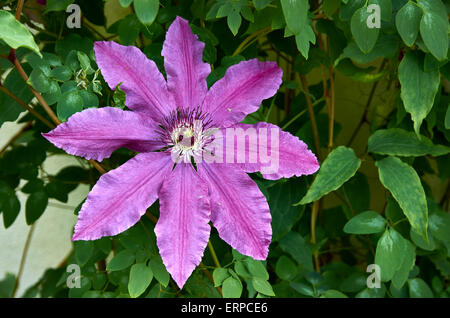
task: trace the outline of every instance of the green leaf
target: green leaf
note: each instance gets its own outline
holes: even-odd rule
[[[74,0],[47,0],[46,3],[46,8],[45,13],[51,12],[54,11],[65,11],[67,7],[68,6],[74,2]]]
[[[272,288],[272,287],[268,281],[259,277],[253,277],[252,280],[252,285],[254,289],[258,292],[268,296],[275,296],[275,294]]]
[[[59,99],[61,95],[61,90],[59,85],[56,81],[52,80],[50,83],[50,86],[48,91],[42,95],[45,101],[50,105],[52,105],[56,103]]]
[[[243,288],[242,283],[237,279],[233,276],[226,278],[223,282],[222,286],[222,290],[223,298],[238,298],[241,296]]]
[[[409,241],[405,239],[405,248],[402,253],[403,253],[403,260],[399,268],[394,275],[392,279],[393,285],[398,289],[402,288],[408,279],[410,272],[414,266],[416,257],[414,245]]]
[[[429,220],[429,229],[432,235],[443,242],[450,242],[450,214],[443,212],[438,210],[430,215]]]
[[[86,264],[91,257],[94,251],[94,245],[92,241],[75,241],[74,244],[75,255],[78,265],[82,266]]]
[[[418,0],[417,2],[424,12],[420,22],[420,33],[424,43],[433,56],[435,56],[437,60],[441,61],[447,58],[448,46],[448,35],[449,25],[446,6],[439,0]]]
[[[417,38],[419,31],[420,25],[420,21],[422,17],[423,12],[414,2],[408,1],[397,13],[395,22],[398,32],[405,44],[411,47],[415,42]]]
[[[248,259],[247,264],[248,271],[249,271],[251,275],[255,277],[259,277],[264,279],[267,280],[269,279],[269,275],[266,269],[266,267],[262,261],[258,261],[253,259]]]
[[[51,76],[52,76],[58,80],[64,82],[69,80],[72,76],[72,72],[69,67],[65,66],[59,66],[51,70]]]
[[[298,34],[296,34],[295,38],[297,47],[301,54],[307,59],[308,59],[309,54],[310,42],[314,44],[315,44],[316,40],[315,34],[311,26],[312,25],[306,24]]]
[[[378,213],[374,211],[366,211],[357,215],[352,218],[345,224],[344,228],[344,232],[352,234],[370,234],[382,232],[386,226],[386,220]]]
[[[445,127],[446,129],[450,129],[450,104],[449,104],[446,112],[445,119]]]
[[[26,202],[26,223],[29,225],[33,224],[42,215],[46,208],[48,203],[48,196],[46,192],[44,191],[40,191],[30,194]]]
[[[253,0],[253,4],[254,4],[256,10],[261,10],[268,6],[272,0]]]
[[[333,17],[332,16],[337,10],[340,6],[341,4],[341,0],[324,0],[323,3],[322,8],[324,12],[325,15],[329,17]]]
[[[315,293],[313,287],[304,283],[296,282],[292,283],[289,285],[296,290],[299,293],[305,296],[315,297]]]
[[[435,97],[439,87],[440,79],[439,72],[435,71],[425,72],[423,68],[423,55],[418,52],[408,51],[400,63],[398,71],[398,75],[401,86],[401,98],[403,101],[405,109],[411,116],[414,123],[414,129],[417,135],[419,135],[420,127],[423,121],[430,111],[433,105]]]
[[[361,9],[356,10],[351,19],[351,31],[356,43],[363,53],[367,53],[371,51],[374,47],[377,41],[379,34],[379,28],[369,28],[367,24],[367,20],[371,14],[368,12],[366,7],[359,8]]]
[[[275,269],[275,271],[277,275],[280,279],[290,281],[296,277],[297,273],[297,268],[296,264],[288,257],[283,255],[278,258]]]
[[[231,276],[230,275],[227,269],[223,268],[215,268],[213,272],[214,287],[216,287],[221,286],[225,279],[226,279]]]
[[[386,21],[390,21],[392,17],[392,4],[391,0],[369,0],[369,5],[371,4],[375,4],[379,5],[381,12],[381,20]]]
[[[135,258],[135,253],[129,250],[123,250],[115,255],[107,265],[107,270],[110,271],[118,271],[124,269],[128,267],[134,262]]]
[[[77,90],[71,90],[61,95],[57,105],[57,114],[58,118],[62,121],[67,121],[67,119],[75,113],[83,110],[83,100],[81,96]]]
[[[119,0],[120,5],[125,8],[129,7],[130,5],[133,1],[134,0]]]
[[[375,264],[379,265],[380,269],[381,281],[385,282],[391,280],[396,272],[401,268],[405,256],[404,253],[407,242],[399,233],[392,228],[390,228],[384,232],[384,233],[378,241],[376,249],[375,258]]]
[[[290,0],[281,0],[281,5],[288,29],[295,35],[299,34],[302,30],[307,25],[308,21],[307,19],[308,13],[309,4],[307,0],[298,0],[294,1]]]
[[[238,32],[242,22],[242,20],[241,16],[238,11],[234,10],[227,16],[227,23],[229,28],[235,37]]]
[[[147,25],[151,25],[154,21],[158,13],[159,7],[159,0],[134,0],[134,7],[138,18],[143,24]]]
[[[128,285],[128,290],[131,297],[135,298],[141,295],[147,288],[150,284],[153,278],[153,273],[150,267],[149,267],[144,263],[138,263],[131,266],[130,273]]]
[[[5,228],[7,228],[13,224],[18,215],[20,211],[20,202],[17,197],[13,189],[8,185],[4,181],[0,180],[0,210],[3,214],[3,223]]]
[[[154,257],[150,259],[149,264],[150,267],[156,280],[165,287],[167,287],[169,283],[170,277],[170,276],[165,267],[160,257]]]
[[[301,265],[303,270],[309,271],[313,271],[312,254],[310,249],[307,245],[303,238],[299,233],[294,232],[290,232],[284,236],[280,241],[280,247],[282,250],[290,255]]]
[[[51,86],[51,81],[41,70],[37,69],[33,69],[33,70],[30,75],[29,80],[29,81],[34,88],[38,91],[42,93],[45,93],[49,91]]]
[[[3,40],[6,44],[15,49],[19,47],[25,47],[30,49],[37,53],[41,57],[43,57],[32,35],[25,26],[15,19],[15,17],[10,13],[4,10],[0,10],[0,39]]]
[[[433,293],[431,289],[425,281],[420,278],[414,278],[408,280],[409,290],[409,296],[412,298],[433,298]]]
[[[323,163],[314,181],[305,196],[296,204],[306,204],[315,201],[319,199],[328,193],[337,189],[355,174],[361,164],[361,160],[357,158],[353,150],[353,149],[342,146],[339,146],[329,154]]]
[[[427,241],[428,211],[425,193],[419,177],[413,168],[396,157],[388,157],[376,162],[379,172],[380,181],[392,194],[402,209],[412,227]]]
[[[439,145],[434,145],[431,140],[423,136],[418,137],[414,132],[410,132],[399,128],[392,128],[390,129],[378,130],[370,136],[368,143],[368,151],[373,153],[397,156],[422,156],[426,155],[439,156],[450,153],[450,147]]]
[[[71,298],[80,298],[84,295],[83,294],[90,290],[91,286],[91,281],[86,277],[81,277],[80,280],[80,288],[70,288],[68,293],[68,297]]]
[[[324,298],[348,298],[348,296],[337,290],[330,289],[326,291],[319,297]]]

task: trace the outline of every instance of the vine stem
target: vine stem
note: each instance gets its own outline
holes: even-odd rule
[[[311,242],[312,244],[316,244],[316,235],[315,230],[319,209],[319,201],[314,201],[312,206],[311,225],[310,223],[311,229]],[[318,254],[318,251],[316,250],[313,255],[314,257],[314,263],[316,272],[320,272],[320,266]]]
[[[348,148],[352,144],[359,131],[366,120],[367,114],[371,104],[377,87],[379,82],[379,80],[373,84],[367,101],[362,115],[360,120],[357,126],[346,145]],[[382,62],[378,71],[379,72],[383,69],[385,65],[387,60],[385,58]]]
[[[258,36],[267,32],[267,33],[272,31],[272,29],[269,25],[269,27],[264,28],[253,33],[246,38],[236,49],[232,55],[232,57],[233,57],[239,54],[243,49],[247,43],[248,43]]]
[[[20,131],[19,131],[14,135],[11,138],[0,151],[0,156],[5,152],[7,148],[19,138],[27,131],[31,129],[32,125],[32,122],[30,121],[25,126],[24,125]]]
[[[32,108],[19,98],[15,95],[9,90],[7,88],[0,84],[0,90],[11,98],[21,106],[31,113],[34,116],[42,122],[48,127],[52,130],[55,126],[50,122],[38,113]]]
[[[218,259],[212,244],[210,240],[208,242],[208,247],[213,259],[216,266],[216,267],[220,268],[221,266]]]
[[[14,298],[19,286],[20,279],[22,275],[25,263],[31,241],[31,238],[33,234],[35,228],[35,224],[31,225],[31,226],[27,236],[24,248],[22,254],[18,272],[15,282],[11,297]]]
[[[317,125],[313,108],[313,104],[310,97],[309,92],[308,84],[307,80],[305,76],[300,74],[300,77],[303,90],[305,94],[306,101],[309,114],[311,121],[314,138],[314,140],[317,156],[319,160],[321,162],[320,145],[318,130]]]

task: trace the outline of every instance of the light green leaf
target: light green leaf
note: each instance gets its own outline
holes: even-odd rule
[[[409,294],[411,298],[433,298],[433,293],[432,291],[426,282],[420,278],[414,278],[408,280],[409,290]]]
[[[155,278],[159,283],[165,287],[167,287],[169,283],[170,277],[170,276],[165,267],[160,257],[152,257],[149,262],[149,265],[152,271]]]
[[[138,18],[143,24],[147,25],[151,25],[154,21],[158,13],[159,7],[159,0],[134,0],[134,7]]]
[[[135,298],[141,295],[147,288],[150,284],[153,278],[153,273],[150,267],[149,267],[144,263],[137,263],[132,266],[130,270],[129,282],[128,283],[128,290],[131,297]]]
[[[319,297],[324,298],[348,298],[348,296],[337,290],[330,289],[326,291]]]
[[[222,286],[222,290],[223,298],[238,298],[241,296],[243,288],[242,284],[239,280],[232,276],[230,276],[224,280]]]
[[[119,0],[120,5],[125,8],[130,6],[130,4],[134,1],[132,0]]]
[[[258,292],[268,296],[275,296],[275,294],[272,288],[272,287],[268,281],[259,277],[253,277],[252,280],[252,285],[254,289]]]
[[[25,26],[15,19],[15,17],[10,13],[4,10],[0,10],[0,39],[4,41],[7,45],[15,49],[19,47],[25,47],[30,49],[37,53],[41,57],[43,57],[32,35]]]
[[[340,146],[332,151],[324,161],[314,181],[305,196],[296,204],[306,204],[315,201],[319,199],[328,193],[339,188],[343,184],[354,175],[360,166],[361,160],[357,158],[353,150],[353,149],[342,146]]]
[[[419,135],[421,123],[426,117],[430,111],[433,105],[435,97],[439,87],[440,80],[439,71],[435,71],[425,72],[423,68],[423,56],[420,52],[408,51],[402,60],[399,66],[398,75],[401,86],[401,98],[403,101],[405,109],[411,116],[414,123],[414,129],[417,135]]]
[[[235,37],[238,32],[242,22],[242,20],[241,16],[237,10],[233,10],[228,16],[227,19],[227,23],[229,28]]]
[[[413,168],[396,157],[389,157],[376,162],[379,172],[380,181],[392,194],[402,209],[412,227],[427,241],[428,211],[427,204],[424,190],[419,177]]]
[[[398,289],[402,288],[406,282],[409,276],[410,272],[414,266],[416,257],[414,245],[409,241],[405,239],[405,248],[402,253],[403,253],[403,260],[399,268],[394,275],[392,279],[393,285]]]
[[[225,279],[226,280],[229,276],[230,278],[230,274],[228,270],[224,268],[215,268],[213,272],[213,278],[215,287],[221,286]]]
[[[424,12],[420,22],[420,33],[424,43],[433,56],[440,61],[441,61],[447,58],[448,44],[448,35],[449,25],[446,6],[439,0],[418,0],[417,2]]]
[[[378,213],[374,211],[366,211],[357,215],[352,218],[345,224],[344,228],[344,232],[352,234],[370,234],[382,232],[386,226],[386,220]]]
[[[434,145],[431,140],[423,136],[418,137],[414,132],[410,132],[399,128],[392,128],[390,129],[378,130],[370,136],[368,143],[368,151],[379,154],[398,156],[422,156],[426,155],[439,156],[450,153],[450,147],[439,145]]]
[[[351,31],[356,43],[363,53],[367,53],[371,51],[374,47],[377,41],[379,34],[379,28],[369,28],[367,24],[367,20],[371,14],[368,12],[366,7],[363,7],[357,10],[356,10],[351,19]]]
[[[422,17],[423,12],[417,5],[410,1],[408,1],[398,12],[396,16],[396,26],[399,34],[406,45],[411,46],[416,42],[417,36],[419,32],[420,25],[420,21]]]
[[[307,59],[309,54],[310,42],[314,44],[316,43],[316,39],[315,34],[312,28],[309,24],[306,24],[298,34],[296,34],[295,38],[297,47],[301,54]]]
[[[123,250],[115,255],[107,265],[107,270],[110,271],[118,271],[124,269],[128,267],[134,262],[135,258],[135,253],[129,250]]]
[[[308,22],[307,18],[309,5],[307,0],[281,0],[281,5],[288,29],[295,35],[299,34],[302,30],[306,26]]]
[[[380,268],[381,281],[385,282],[391,280],[396,272],[399,270],[403,263],[404,256],[404,252],[407,242],[399,233],[392,228],[386,230],[379,240],[377,244],[375,256],[375,262]]]
[[[259,277],[264,279],[267,280],[269,279],[269,275],[266,269],[266,267],[262,261],[259,261],[249,258],[247,262],[247,268],[251,275],[255,277]]]

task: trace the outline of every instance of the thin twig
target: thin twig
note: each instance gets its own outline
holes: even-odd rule
[[[11,145],[27,131],[32,127],[32,122],[30,121],[25,126],[24,125],[20,131],[19,131],[14,135],[11,138],[6,144],[0,151],[0,156],[5,152],[10,145]]]
[[[48,127],[52,129],[56,126],[43,117],[32,108],[19,98],[16,96],[9,90],[5,87],[1,85],[0,86],[0,90],[11,98],[21,106],[31,113],[34,116],[42,122]]]
[[[320,146],[319,136],[318,131],[317,125],[313,108],[313,104],[310,97],[309,92],[308,84],[307,80],[305,76],[300,74],[300,77],[303,90],[305,94],[306,101],[309,114],[311,121],[312,129],[314,137],[314,140],[317,156],[320,162],[321,161]]]
[[[31,226],[27,236],[22,255],[19,268],[14,287],[12,293],[12,298],[14,298],[19,286],[21,276],[22,276],[23,271],[27,254],[28,252],[31,241],[32,235],[34,231],[35,227],[35,224],[31,225]]]

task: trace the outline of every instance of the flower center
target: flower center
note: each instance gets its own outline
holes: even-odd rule
[[[178,109],[170,114],[165,118],[160,126],[159,132],[163,141],[166,145],[166,149],[170,150],[174,159],[178,162],[179,161],[190,162],[199,156],[201,156],[204,150],[204,146],[211,142],[210,124],[209,115],[201,112],[198,108],[194,109],[186,109]]]

